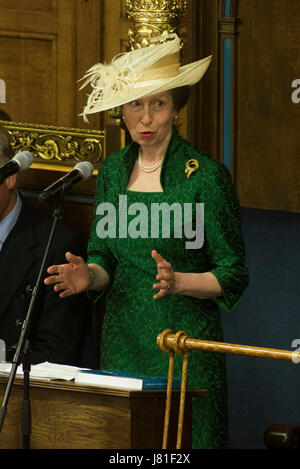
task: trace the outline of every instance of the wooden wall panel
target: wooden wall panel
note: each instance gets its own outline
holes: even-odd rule
[[[218,88],[218,73],[219,69],[218,62],[218,0],[192,0],[190,23],[192,25],[189,36],[189,57],[190,61],[196,61],[209,55],[213,55],[212,61],[208,70],[205,75],[199,83],[191,88],[191,96],[188,108],[187,135],[190,140],[199,147],[206,151],[214,158],[219,159],[218,120],[219,105]]]
[[[11,117],[21,122],[34,121],[42,123],[53,123],[56,119],[56,107],[55,103],[56,89],[55,73],[51,69],[42,65],[50,63],[54,71],[56,68],[55,51],[56,47],[56,40],[55,36],[48,36],[28,34],[25,33],[21,34],[8,33],[1,35],[0,40],[1,45],[0,52],[0,62],[3,67],[2,75],[7,85],[6,91],[8,104],[7,108]],[[36,97],[38,89],[38,99]]]
[[[241,21],[239,30],[237,68],[237,146],[236,177],[241,205],[252,207],[300,212],[300,134],[299,130],[300,116],[300,106],[293,103],[291,97],[293,80],[299,78],[300,64],[300,3],[296,0],[263,0],[240,0],[238,10]]]
[[[70,15],[65,14],[72,0],[38,2],[22,0],[18,2],[1,1],[0,14],[0,62],[1,76],[5,80],[7,88],[7,102],[5,110],[13,120],[21,122],[46,123],[54,124],[58,122],[69,126],[73,112],[70,92],[65,89],[71,80],[72,70],[68,57],[64,57],[63,47],[67,49],[70,45]],[[63,66],[64,72],[60,73]],[[65,94],[65,100],[61,99]]]
[[[73,21],[74,25],[74,45],[72,54],[75,64],[75,81],[74,94],[73,98],[75,102],[75,119],[74,126],[80,128],[95,129],[99,130],[104,129],[103,115],[96,114],[89,116],[89,124],[85,124],[80,114],[86,102],[86,90],[79,91],[81,84],[80,80],[91,66],[103,59],[104,48],[104,32],[103,25],[105,21],[104,14],[104,1],[94,0],[84,1],[86,0],[75,0],[75,16]]]
[[[101,29],[104,18],[102,13],[103,3],[98,0],[44,0],[40,1],[32,0],[1,0],[0,9],[0,77],[6,82],[6,103],[0,107],[15,121],[20,122],[38,123],[72,127],[97,128],[101,126],[99,116],[92,116],[89,124],[85,125],[82,119],[79,115],[86,100],[86,92],[79,93],[79,80],[90,66],[102,58],[101,39]]]
[[[121,52],[125,52],[129,50],[128,32],[129,24],[126,14],[126,4],[125,0],[105,0],[103,8],[103,60],[108,63],[117,55]],[[103,116],[103,124],[105,128],[112,120],[107,112],[102,114]]]
[[[192,93],[193,98],[190,108],[188,129],[192,141],[229,167],[238,191],[241,206],[265,209],[300,212],[300,135],[299,131],[300,113],[299,93],[300,47],[300,1],[293,0],[193,0],[194,17],[191,47],[194,55],[203,56],[212,53],[213,59],[209,71],[200,85]],[[230,42],[230,60],[225,55],[225,40]],[[230,76],[230,86],[224,86]],[[228,105],[225,113],[225,101]]]

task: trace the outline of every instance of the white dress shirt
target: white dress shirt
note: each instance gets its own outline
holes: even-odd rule
[[[16,203],[14,207],[11,211],[4,219],[0,221],[0,252],[1,250],[3,245],[6,239],[15,225],[19,216],[21,210],[22,204],[21,198],[20,197],[18,193],[17,195],[17,199]]]

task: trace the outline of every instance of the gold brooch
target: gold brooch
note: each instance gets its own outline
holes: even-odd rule
[[[197,160],[195,159],[191,159],[186,163],[186,167],[185,172],[187,174],[187,178],[189,179],[192,173],[198,170],[199,166],[199,164]]]

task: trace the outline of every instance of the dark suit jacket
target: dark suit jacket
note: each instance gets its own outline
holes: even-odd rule
[[[17,222],[4,244],[0,253],[0,339],[5,340],[7,352],[9,350],[8,360],[12,360],[20,335],[22,325],[27,313],[31,297],[32,289],[36,284],[38,275],[48,240],[53,220],[49,217],[45,217],[23,200],[23,206]],[[84,343],[91,318],[91,306],[85,293],[62,299],[53,290],[53,286],[45,286],[42,281],[36,300],[31,323],[30,334],[31,351],[29,355],[31,363],[38,363],[46,361],[81,366],[91,366],[82,362]],[[65,252],[70,251],[77,255],[85,257],[85,247],[79,234],[59,223],[55,231],[54,237],[47,267],[55,264],[66,263]],[[45,270],[43,278],[47,275]]]

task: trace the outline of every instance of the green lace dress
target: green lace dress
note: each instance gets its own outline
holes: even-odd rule
[[[239,302],[248,281],[248,275],[244,260],[244,247],[240,228],[239,207],[229,173],[224,166],[207,156],[182,138],[174,129],[163,163],[161,173],[162,192],[134,192],[126,189],[130,175],[138,154],[138,145],[134,143],[107,158],[100,168],[97,183],[95,217],[89,241],[89,262],[99,263],[110,275],[110,284],[107,291],[101,348],[101,366],[152,375],[168,375],[168,356],[161,351],[156,344],[157,335],[166,329],[183,330],[192,338],[223,341],[219,306],[229,311],[233,310]],[[225,357],[221,354],[197,351],[189,353],[188,384],[194,388],[208,388],[208,398],[195,400],[193,407],[193,448],[224,448],[227,444],[227,403]],[[217,278],[222,288],[223,296],[213,300],[202,300],[188,296],[171,294],[157,300],[152,299],[155,292],[153,286],[157,272],[156,265],[150,254],[154,248],[179,272],[212,272]],[[186,221],[182,215],[181,237],[177,218],[170,216],[170,235],[162,231],[163,223],[159,226],[159,232],[150,230],[153,225],[153,207],[157,207],[164,202],[170,205],[177,203],[204,204],[204,245],[197,249],[187,249],[185,225]],[[191,159],[196,159],[200,167],[188,178],[185,172],[186,164]],[[174,376],[181,376],[181,358],[176,358]],[[194,209],[192,226],[197,230]],[[96,300],[100,295],[91,291],[91,296]]]

